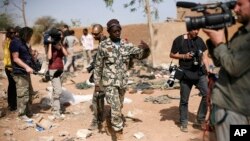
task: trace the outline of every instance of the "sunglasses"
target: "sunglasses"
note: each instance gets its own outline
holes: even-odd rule
[[[92,35],[97,36],[101,33],[92,33]]]

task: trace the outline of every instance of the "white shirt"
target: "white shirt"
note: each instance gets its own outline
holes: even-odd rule
[[[90,34],[86,35],[87,36],[83,35],[82,35],[81,39],[81,43],[82,43],[84,49],[87,50],[93,50],[94,48],[94,39],[92,35]]]

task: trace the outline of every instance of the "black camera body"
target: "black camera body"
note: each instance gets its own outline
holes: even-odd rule
[[[201,50],[197,50],[195,51],[191,51],[190,53],[192,56],[193,60],[193,64],[196,66],[201,64],[201,60],[203,52]]]
[[[169,87],[173,87],[174,83],[175,83],[175,79],[181,80],[183,78],[184,74],[183,70],[178,67],[175,65],[171,66],[171,64],[169,68],[170,75],[168,80],[167,81],[167,85],[168,83]]]
[[[230,26],[236,23],[236,18],[233,14],[231,9],[235,8],[236,2],[235,0],[231,0],[231,1],[223,3],[222,2],[209,4],[205,4],[203,5],[194,3],[184,2],[177,2],[177,6],[187,8],[191,8],[192,11],[202,12],[204,15],[204,16],[195,17],[191,17],[189,16],[185,17],[186,27],[187,27],[187,31],[189,31],[202,28],[213,29],[217,30],[218,29],[222,29],[222,28]],[[222,12],[220,13],[209,14],[207,11],[207,9],[217,9],[215,8],[220,8]]]

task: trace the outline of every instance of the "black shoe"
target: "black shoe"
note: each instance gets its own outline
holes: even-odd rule
[[[181,131],[184,132],[188,132],[188,130],[187,125],[181,125],[180,128]]]
[[[42,80],[40,81],[45,82],[49,82],[50,80],[51,79],[42,78]]]

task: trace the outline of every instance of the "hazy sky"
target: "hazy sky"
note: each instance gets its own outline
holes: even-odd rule
[[[114,18],[118,19],[122,25],[142,23],[146,23],[147,21],[146,17],[143,12],[143,8],[139,8],[136,12],[131,13],[129,8],[124,8],[123,6],[128,0],[114,0],[113,8],[112,6],[113,11],[108,8],[106,8],[105,3],[101,0],[26,0],[27,4],[26,5],[26,17],[28,25],[32,26],[34,22],[40,17],[45,16],[50,16],[58,21],[62,21],[67,23],[67,24],[71,25],[71,19],[79,19],[81,23],[81,26],[89,26],[94,23],[99,23],[105,26],[109,19]],[[159,19],[155,22],[162,22],[166,20],[166,17],[170,17],[175,18],[176,16],[176,0],[163,0],[164,2],[158,5],[154,5],[159,9]],[[20,12],[10,3],[10,4],[7,8],[1,9],[1,13],[4,10],[9,13],[18,17],[18,23],[22,25],[23,23],[22,19],[16,13]],[[184,0],[186,1],[190,1],[198,3],[204,3],[213,2],[216,0]],[[9,0],[14,2],[17,4],[21,2],[21,0]]]

